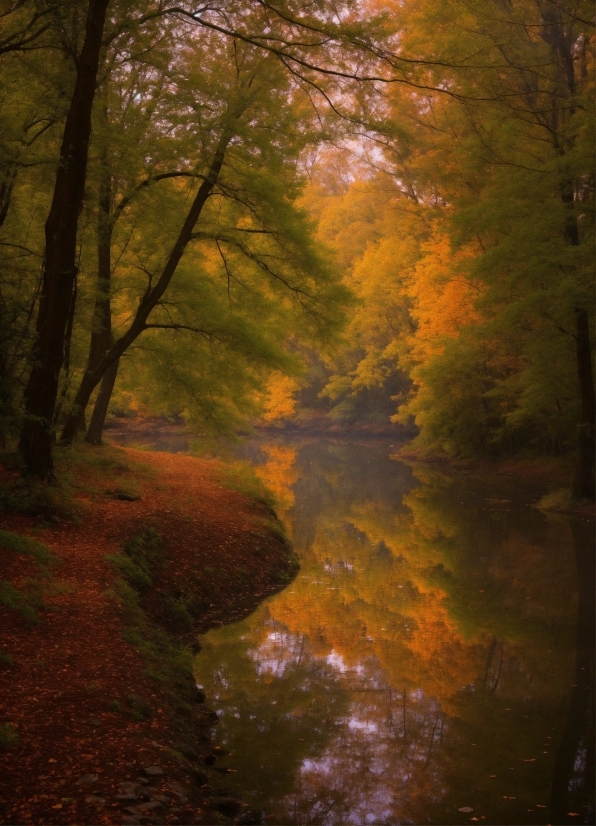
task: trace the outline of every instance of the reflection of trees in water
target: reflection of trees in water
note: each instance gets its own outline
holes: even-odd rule
[[[369,448],[325,448],[309,445],[298,452],[293,468],[286,454],[268,453],[274,479],[283,488],[283,462],[296,498],[288,517],[304,565],[296,581],[249,621],[251,641],[220,656],[225,669],[233,669],[223,726],[226,739],[239,749],[239,775],[272,788],[267,806],[275,822],[319,823],[468,822],[470,815],[457,812],[463,805],[499,823],[544,823],[552,778],[555,745],[561,740],[573,663],[572,642],[576,608],[573,549],[567,524],[546,525],[545,519],[500,490],[483,490],[477,482],[423,470],[418,487],[413,485],[412,474]],[[256,771],[244,753],[265,755]]]
[[[595,653],[595,596],[594,592],[595,572],[594,537],[591,527],[574,521],[572,529],[577,566],[579,591],[577,626],[577,650],[574,683],[570,697],[566,723],[557,753],[552,788],[552,809],[556,823],[578,822],[595,823],[595,727],[594,723]]]
[[[256,614],[237,625],[220,629],[208,636],[197,660],[195,672],[198,681],[206,686],[210,702],[220,715],[221,743],[234,756],[229,759],[243,782],[243,794],[247,788],[254,796],[253,804],[269,809],[270,799],[283,798],[292,791],[294,780],[303,762],[323,751],[346,707],[347,699],[344,687],[334,679],[333,669],[327,664],[313,657],[307,639],[292,635],[265,614],[255,623]]]

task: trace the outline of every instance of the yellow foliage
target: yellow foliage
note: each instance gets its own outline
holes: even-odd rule
[[[295,394],[299,387],[298,382],[294,379],[275,371],[269,378],[266,386],[263,419],[267,424],[282,419],[291,417],[295,411],[296,403]]]
[[[291,486],[297,481],[297,473],[295,465],[297,451],[295,448],[282,445],[267,445],[264,449],[267,459],[263,465],[255,465],[255,472],[266,484],[273,493],[280,508],[284,511],[288,510],[294,503],[294,493]]]
[[[480,292],[480,287],[462,275],[458,277],[458,267],[473,256],[473,251],[468,248],[454,252],[448,235],[436,234],[433,239],[422,245],[423,256],[414,269],[414,276],[408,292],[413,301],[412,315],[417,323],[416,333],[411,337],[411,354],[414,362],[425,362],[430,356],[442,351],[441,339],[456,337],[462,326],[479,322],[481,318],[473,306]]]

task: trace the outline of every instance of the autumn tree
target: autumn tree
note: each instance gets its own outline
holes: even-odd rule
[[[378,147],[369,157],[369,172],[348,183],[347,194],[326,200],[352,202],[375,178],[378,206],[374,221],[369,220],[370,205],[344,219],[337,248],[356,244],[364,225],[370,225],[365,245],[346,266],[350,282],[363,303],[349,335],[354,359],[339,369],[325,392],[339,399],[365,382],[385,387],[391,365],[405,372],[413,383],[408,399],[403,389],[395,394],[400,409],[395,421],[414,420],[421,431],[415,445],[426,451],[452,454],[502,454],[528,445],[542,452],[564,453],[576,446],[575,495],[593,496],[593,387],[591,359],[593,287],[593,224],[592,119],[589,101],[593,86],[593,59],[585,47],[593,28],[587,10],[568,4],[520,2],[508,4],[403,3],[394,10],[402,35],[400,56],[411,58],[410,86],[391,86],[384,116],[368,136]],[[398,312],[385,328],[382,348],[378,329],[392,307]],[[379,226],[379,215],[392,215],[393,225]],[[322,213],[322,226],[331,212],[327,205]]]
[[[298,2],[276,7],[263,3],[246,15],[246,10],[198,9],[185,3],[169,8],[160,0],[147,10],[130,3],[113,3],[106,29],[106,17],[109,0],[91,0],[84,10],[76,8],[71,16],[63,14],[61,31],[66,50],[74,65],[73,85],[65,124],[50,211],[46,223],[44,266],[36,325],[36,339],[33,366],[25,391],[26,414],[19,447],[27,465],[37,476],[47,476],[52,467],[51,450],[52,432],[60,372],[64,359],[76,281],[76,249],[81,209],[84,197],[93,108],[102,48],[116,45],[133,61],[136,35],[145,24],[163,20],[170,37],[183,35],[193,40],[211,32],[228,41],[249,44],[276,59],[295,84],[337,110],[332,98],[347,99],[348,84],[355,78],[371,85],[392,69],[391,53],[380,47],[386,32],[383,21],[363,25],[357,21],[357,8],[350,3],[331,12],[315,10]],[[110,357],[88,374],[77,400],[77,407],[82,410],[90,393],[110,365],[133,342],[156,302],[160,299],[182,255],[205,202],[217,180],[228,144],[233,136],[231,107],[227,124],[223,123],[203,182],[163,277],[153,288],[138,315],[138,324],[128,337],[120,341]],[[65,436],[72,436],[73,424],[68,421]]]

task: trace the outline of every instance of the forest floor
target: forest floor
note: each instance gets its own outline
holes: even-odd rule
[[[192,680],[192,658],[198,632],[248,614],[260,600],[292,579],[297,565],[269,506],[222,485],[216,461],[111,447],[84,448],[61,460],[60,488],[69,488],[62,501],[43,501],[43,490],[32,505],[22,490],[17,472],[2,466],[0,492],[3,501],[0,567],[0,824],[94,824],[259,822],[258,813],[250,813],[226,790],[225,771],[217,768],[218,749],[212,746],[212,729],[217,720]],[[20,498],[20,512],[6,507]]]

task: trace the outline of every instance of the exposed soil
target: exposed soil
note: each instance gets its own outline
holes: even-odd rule
[[[170,688],[146,675],[147,664],[135,646],[123,638],[130,620],[126,607],[110,592],[120,574],[104,555],[122,553],[122,543],[150,529],[163,538],[159,573],[141,601],[147,617],[168,629],[171,639],[177,635],[176,622],[164,615],[163,606],[182,594],[193,597],[189,603],[196,631],[243,616],[288,577],[288,548],[266,522],[272,518],[267,507],[218,484],[215,463],[188,456],[110,449],[123,460],[119,469],[111,471],[119,487],[106,494],[105,473],[85,467],[76,498],[81,510],[80,525],[65,517],[47,523],[47,517],[5,513],[2,528],[41,541],[61,560],[43,596],[49,610],[41,611],[38,624],[28,624],[14,612],[0,607],[1,650],[12,659],[0,673],[0,724],[12,726],[19,741],[0,755],[0,823],[22,824],[203,823],[222,822],[242,814],[240,802],[230,799],[211,744],[210,727],[217,721],[198,691],[191,709],[175,710]],[[36,572],[30,559],[0,550],[0,580],[9,580],[17,587]],[[142,496],[137,502],[113,498],[132,486]],[[186,640],[197,637],[186,628]]]

